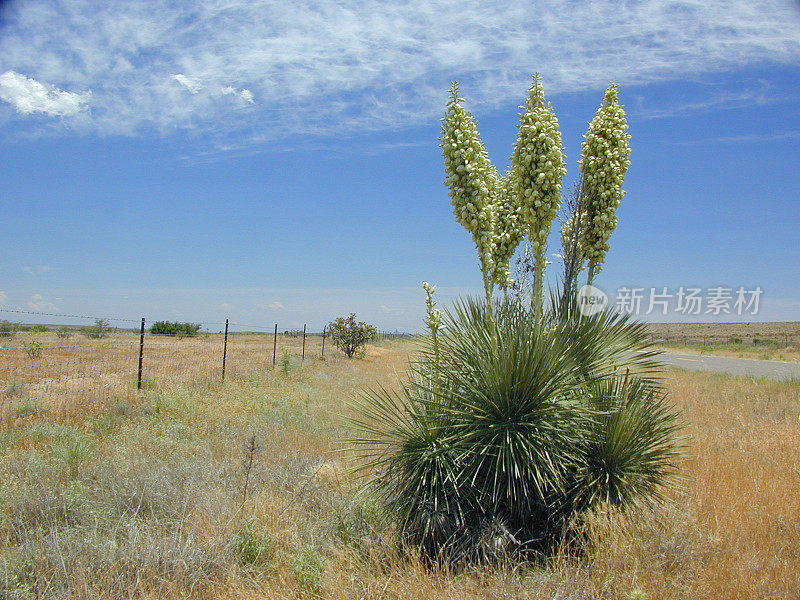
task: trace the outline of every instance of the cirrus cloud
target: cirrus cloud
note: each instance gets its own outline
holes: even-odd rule
[[[63,92],[44,81],[72,90],[91,90],[91,114],[74,124],[88,131],[134,135],[154,130],[167,134],[185,128],[229,139],[259,141],[295,134],[323,134],[403,127],[438,119],[450,80],[461,79],[472,106],[493,107],[517,99],[535,70],[544,74],[549,93],[603,88],[611,78],[623,85],[670,81],[765,63],[800,64],[800,7],[790,0],[644,0],[637,2],[554,0],[537,1],[389,0],[379,3],[363,0],[304,0],[287,4],[278,0],[208,0],[204,2],[93,3],[82,0],[12,0],[0,33],[0,71],[6,70],[3,98],[22,114],[38,112],[66,117],[85,111],[90,92]]]

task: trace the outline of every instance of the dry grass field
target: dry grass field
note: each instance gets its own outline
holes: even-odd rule
[[[370,347],[364,359],[347,360],[337,350],[301,363],[295,354],[273,371],[270,365],[232,371],[223,385],[218,378],[170,383],[158,380],[139,393],[108,397],[88,411],[10,416],[0,434],[0,598],[196,598],[501,599],[510,598],[587,599],[800,599],[800,386],[673,371],[665,375],[672,400],[682,409],[690,451],[682,464],[684,488],[662,509],[625,516],[598,514],[588,525],[591,543],[584,557],[562,556],[546,564],[513,569],[494,568],[457,573],[429,571],[411,556],[401,556],[392,541],[390,522],[344,470],[347,402],[365,387],[394,386],[403,375],[412,343],[398,340]]]
[[[800,322],[770,322],[754,323],[652,323],[647,326],[661,348],[692,354],[710,354],[740,358],[748,358],[766,360],[800,361]]]
[[[129,400],[137,395],[140,336],[129,332],[109,334],[101,339],[92,339],[77,333],[65,339],[54,333],[26,333],[0,339],[0,413],[8,419],[8,413],[30,413],[44,410],[65,413],[76,409],[82,411],[91,405],[104,404],[112,400]],[[223,335],[200,335],[196,337],[183,337],[146,334],[143,351],[142,380],[144,387],[170,382],[211,384],[222,379]],[[226,373],[233,377],[273,367],[273,334],[260,334],[231,334],[228,339],[226,355]],[[304,355],[302,336],[289,336],[279,333],[275,353],[275,368],[280,368],[284,361]],[[322,338],[318,335],[308,335],[305,342],[305,358],[320,357],[322,350]],[[335,351],[328,343],[327,352]]]

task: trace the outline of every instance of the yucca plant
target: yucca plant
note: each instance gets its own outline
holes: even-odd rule
[[[578,312],[560,313],[557,303],[546,312],[548,327],[537,327],[535,309],[511,299],[496,304],[491,318],[483,301],[463,300],[447,313],[437,341],[438,359],[430,342],[424,342],[408,383],[397,394],[381,390],[363,395],[352,423],[362,433],[355,441],[365,459],[361,467],[381,471],[371,483],[397,521],[402,540],[418,547],[428,557],[455,561],[492,559],[500,555],[545,555],[562,542],[575,518],[603,502],[624,508],[655,499],[664,485],[670,484],[679,443],[674,435],[676,414],[665,404],[643,328],[612,312],[583,317]]]
[[[537,78],[523,117],[510,175],[500,178],[491,164],[471,115],[463,109],[455,84],[444,121],[442,142],[449,187],[457,219],[471,232],[478,247],[485,287],[485,300],[462,300],[443,314],[435,308],[434,287],[426,284],[429,336],[424,338],[409,381],[396,393],[379,390],[362,395],[352,419],[363,472],[376,474],[369,483],[397,524],[401,542],[417,547],[428,559],[455,562],[547,555],[567,541],[577,541],[575,524],[599,505],[624,509],[657,501],[674,480],[676,459],[681,450],[676,411],[666,402],[645,326],[610,310],[584,315],[579,309],[575,281],[585,259],[590,263],[590,283],[601,266],[612,226],[605,227],[601,251],[583,253],[587,231],[597,231],[601,224],[617,224],[611,209],[617,207],[627,158],[627,126],[614,87],[604,106],[612,113],[584,146],[593,151],[609,140],[620,140],[610,158],[618,168],[608,180],[604,159],[585,153],[582,186],[577,189],[572,224],[564,234],[571,267],[565,268],[564,291],[550,294],[551,305],[544,307],[543,291],[546,240],[560,200],[563,159],[557,122]],[[535,258],[536,286],[531,304],[514,295],[499,301],[492,296],[493,284],[508,286],[507,264],[521,238],[520,221],[526,222]],[[601,198],[602,216],[593,215],[590,202]]]

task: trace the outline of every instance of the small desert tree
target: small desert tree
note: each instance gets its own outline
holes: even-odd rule
[[[105,337],[110,333],[111,329],[110,320],[98,318],[93,326],[88,326],[83,328],[83,332],[88,338],[95,339],[101,339]]]
[[[355,313],[351,313],[348,317],[340,317],[331,322],[328,326],[328,331],[331,339],[336,347],[343,351],[348,358],[352,358],[355,353],[367,343],[373,340],[378,335],[375,327],[364,322],[357,322]]]

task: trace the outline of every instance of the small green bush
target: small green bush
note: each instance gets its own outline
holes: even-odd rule
[[[12,337],[16,332],[18,328],[17,324],[6,320],[0,320],[0,337]]]
[[[233,541],[233,551],[240,565],[244,566],[261,567],[261,568],[269,566],[273,563],[275,550],[275,544],[266,531],[255,526],[252,522],[245,521]]]
[[[90,339],[101,339],[107,336],[111,331],[110,322],[106,319],[95,319],[95,323],[93,326],[89,326],[82,328],[82,332]]]
[[[185,322],[158,321],[153,324],[150,329],[150,333],[157,335],[171,335],[192,337],[197,335],[200,330],[201,326],[200,324]]]
[[[292,359],[291,358],[291,353],[288,348],[283,348],[283,354],[281,360],[281,369],[284,375],[287,375],[290,371]]]
[[[68,328],[62,327],[57,330],[56,334],[59,339],[66,339],[71,338],[72,334]]]
[[[23,345],[25,352],[30,359],[36,359],[41,357],[43,347],[41,343],[37,341],[24,341]]]
[[[339,317],[328,325],[328,329],[330,337],[336,347],[343,351],[348,358],[352,358],[355,353],[367,343],[371,341],[377,337],[377,331],[375,327],[364,322],[357,322],[355,313],[351,313],[347,318]]]

